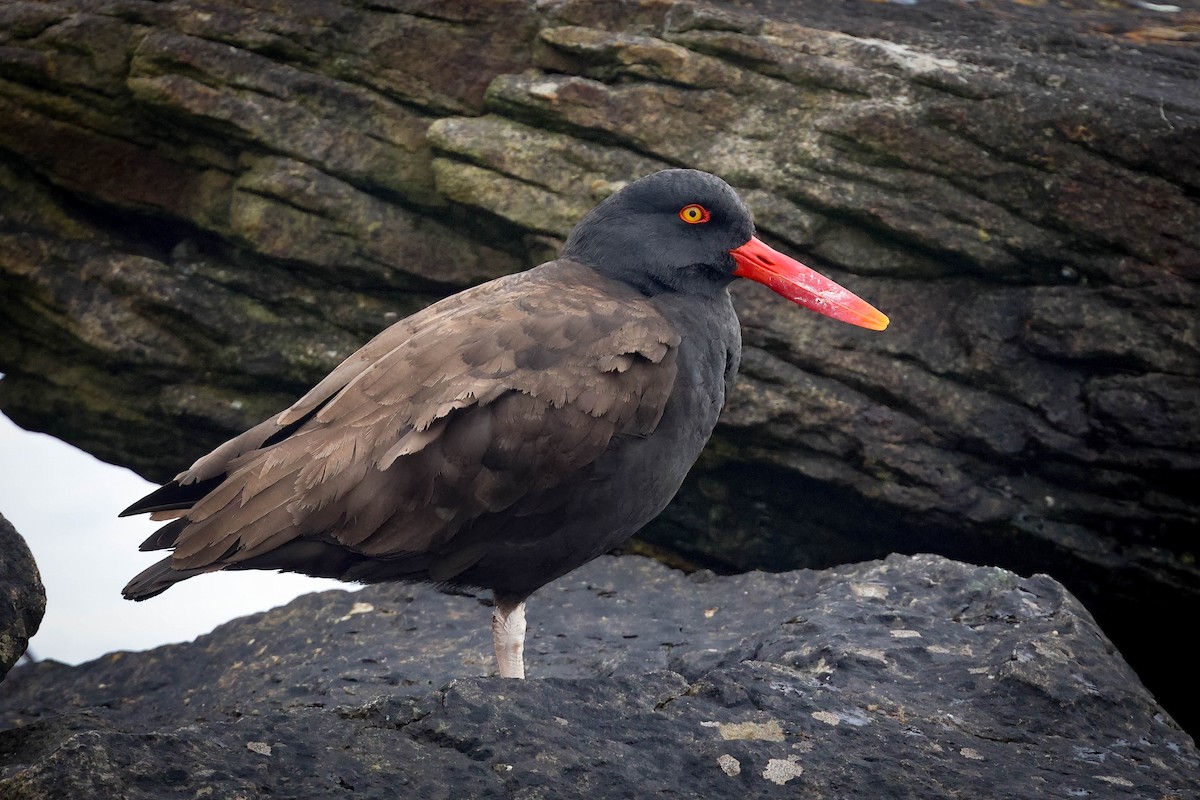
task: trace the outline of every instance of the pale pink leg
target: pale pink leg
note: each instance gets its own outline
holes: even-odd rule
[[[524,601],[513,604],[496,601],[494,608],[492,622],[493,639],[500,675],[506,678],[524,678],[523,650],[526,630],[525,605]]]

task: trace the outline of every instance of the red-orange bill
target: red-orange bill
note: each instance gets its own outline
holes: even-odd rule
[[[733,274],[764,284],[780,295],[800,305],[837,320],[873,330],[884,330],[889,324],[888,317],[848,290],[797,261],[775,250],[753,236],[747,243],[730,251],[738,266]]]

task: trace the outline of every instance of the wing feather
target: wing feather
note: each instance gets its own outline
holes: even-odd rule
[[[498,530],[504,516],[515,519],[558,506],[555,490],[586,473],[617,435],[648,436],[656,429],[674,384],[678,335],[644,298],[573,264],[558,262],[454,296],[393,326],[359,350],[289,409],[213,451],[176,479],[181,486],[223,475],[224,479],[172,524],[176,544],[171,567],[179,572],[233,566],[253,558],[257,566],[274,549],[288,544],[289,569],[301,549],[288,543],[311,539],[373,557],[412,558],[432,580],[446,580],[479,562],[489,550],[489,540],[459,535],[487,517],[486,530]]]

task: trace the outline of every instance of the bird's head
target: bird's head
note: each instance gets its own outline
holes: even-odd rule
[[[706,172],[684,169],[660,171],[629,184],[600,203],[575,228],[564,247],[563,256],[589,265],[607,275],[629,283],[648,295],[670,292],[704,294],[721,291],[735,278],[747,278],[763,284],[789,300],[830,317],[875,330],[885,329],[888,318],[841,286],[756,239],[752,218],[744,203],[726,182]]]

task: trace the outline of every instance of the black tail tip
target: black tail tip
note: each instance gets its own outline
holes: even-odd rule
[[[127,588],[122,591],[122,597],[127,600],[139,602],[155,597],[165,592],[168,587],[163,587],[156,590],[141,590]]]

